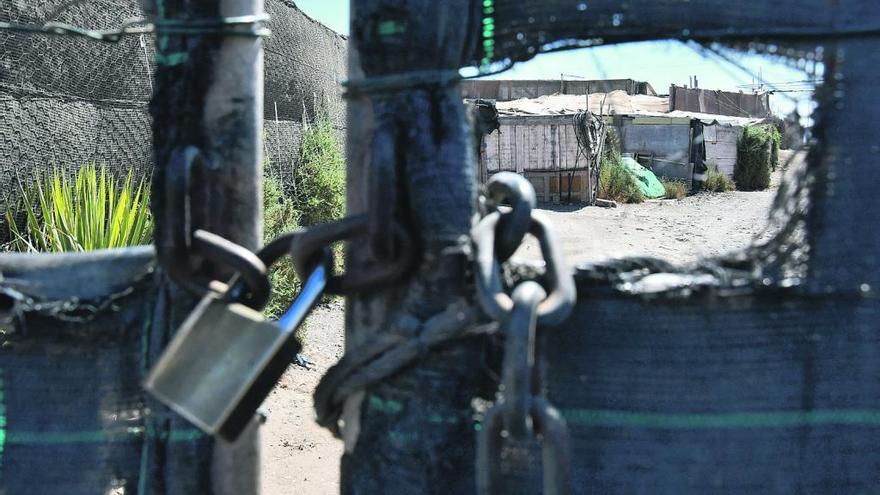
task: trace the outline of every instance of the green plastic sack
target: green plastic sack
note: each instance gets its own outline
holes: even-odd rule
[[[662,183],[658,180],[655,174],[641,165],[634,159],[630,157],[623,157],[622,162],[625,168],[636,180],[635,182],[642,193],[646,198],[661,198],[665,196],[666,192],[665,188]]]

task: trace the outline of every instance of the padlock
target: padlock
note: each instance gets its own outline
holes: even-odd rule
[[[277,322],[268,321],[258,312],[244,305],[225,301],[220,294],[212,294],[205,297],[187,318],[149,373],[144,383],[145,389],[160,401],[205,432],[233,442],[252,419],[256,411],[302,347],[293,334],[323,294],[327,281],[327,269],[322,263],[314,269],[290,308]]]

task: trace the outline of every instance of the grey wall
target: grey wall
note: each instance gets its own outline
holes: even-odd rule
[[[619,129],[622,152],[627,153],[650,153],[654,155],[653,171],[659,176],[676,179],[690,180],[692,175],[692,167],[689,162],[690,146],[690,124],[635,124],[633,120],[624,118]]]

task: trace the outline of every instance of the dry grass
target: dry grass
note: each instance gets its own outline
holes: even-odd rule
[[[663,185],[666,192],[666,199],[684,199],[688,194],[690,189],[685,180],[681,180],[659,179]]]

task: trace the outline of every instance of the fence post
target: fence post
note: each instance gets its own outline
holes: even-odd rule
[[[264,14],[263,0],[219,0],[196,2],[181,0],[142,0],[147,13],[157,21],[155,87],[152,104],[155,167],[152,206],[156,219],[155,239],[160,260],[167,257],[168,234],[166,228],[171,218],[164,209],[170,200],[164,184],[170,169],[181,164],[171,161],[175,151],[191,146],[198,148],[207,163],[202,174],[192,181],[199,194],[196,200],[206,213],[203,224],[195,226],[212,232],[251,249],[259,247],[262,235],[262,172],[263,44],[259,36],[231,36],[222,34],[232,28],[224,20]],[[210,463],[210,483],[215,494],[250,494],[259,492],[259,444],[256,425],[232,445],[206,440],[207,446],[196,455],[198,463]],[[179,289],[169,285],[171,307],[167,316],[167,333],[171,334],[193,303],[192,297],[181,297]],[[197,21],[210,28],[195,32],[180,32],[191,26],[167,24],[167,20],[180,21]],[[229,274],[205,264],[199,270],[222,280]],[[164,469],[173,471],[174,459],[167,459]],[[238,25],[245,31],[252,26]]]
[[[418,267],[406,284],[348,298],[346,310],[346,347],[349,352],[372,339],[402,331],[400,322],[422,322],[467,297],[468,285],[465,275],[465,251],[475,204],[474,155],[458,83],[397,89],[348,97],[348,214],[366,211],[371,196],[369,170],[379,164],[378,156],[390,157],[396,174],[383,179],[397,182],[395,212],[416,238],[421,257]],[[451,346],[423,357],[417,364],[348,399],[343,415],[346,452],[342,462],[342,493],[422,493],[432,492],[465,493],[473,492],[473,454],[475,442],[470,404],[481,365],[481,346]],[[402,73],[456,71],[473,32],[473,2],[458,0],[446,2],[411,0],[396,2],[393,8],[379,0],[351,0],[352,27],[349,42],[349,81],[392,80]],[[347,270],[357,270],[366,264],[364,249],[352,248],[347,259]],[[429,413],[445,420],[425,423]],[[376,463],[377,455],[394,461]]]

